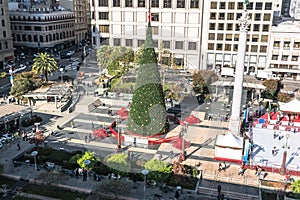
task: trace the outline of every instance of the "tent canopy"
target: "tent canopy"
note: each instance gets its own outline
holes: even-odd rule
[[[280,105],[280,110],[284,112],[300,113],[300,101],[295,98],[296,99],[294,99],[291,101],[282,105]]]
[[[218,135],[215,145],[218,146],[233,148],[243,149],[243,142],[242,137],[240,137],[233,135],[231,131],[227,131],[229,132],[225,135]]]

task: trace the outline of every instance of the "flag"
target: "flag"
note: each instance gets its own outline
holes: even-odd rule
[[[148,23],[151,23],[151,17],[152,19],[150,10],[149,8],[148,15]]]
[[[244,5],[248,5],[249,4],[249,0],[244,0]]]

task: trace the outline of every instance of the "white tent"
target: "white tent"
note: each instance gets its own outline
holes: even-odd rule
[[[295,98],[296,99],[294,99],[291,101],[282,105],[280,105],[280,110],[286,112],[300,113],[300,101]]]
[[[229,131],[226,135],[218,135],[216,139],[215,146],[215,154],[214,159],[217,160],[221,160],[234,162],[238,162],[238,163],[242,162],[243,139],[244,138],[233,135],[231,131]]]

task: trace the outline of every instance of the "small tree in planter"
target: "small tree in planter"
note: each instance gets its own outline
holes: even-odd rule
[[[161,161],[157,159],[153,159],[146,162],[144,168],[145,166],[145,169],[149,170],[148,178],[151,179],[162,182],[166,182],[170,177],[172,173],[173,167],[172,165],[169,165],[165,162]]]
[[[110,155],[105,158],[105,164],[110,168],[118,173],[127,173],[131,171],[131,164],[128,160],[128,155],[124,153],[117,153],[119,154],[114,154]]]

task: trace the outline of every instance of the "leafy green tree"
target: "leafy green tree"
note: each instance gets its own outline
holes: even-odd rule
[[[84,168],[88,167],[89,170],[94,169],[95,164],[100,160],[96,158],[94,154],[94,152],[88,151],[87,151],[77,160],[77,164],[82,168]],[[89,162],[91,163],[87,166],[86,165],[84,162],[87,160],[91,161]]]
[[[36,72],[37,73],[43,74],[47,83],[48,80],[48,74],[53,72],[57,71],[58,68],[56,60],[52,57],[51,57],[49,53],[38,53],[36,57],[34,58],[33,62],[34,62],[32,66],[32,71]]]
[[[128,160],[128,155],[124,153],[119,153],[117,154],[113,154],[106,157],[105,161],[108,166],[113,169],[123,172],[130,172],[131,170],[131,164]]]
[[[262,86],[263,84],[266,88],[266,90],[262,93],[262,97],[266,98],[270,98],[271,99],[276,100],[276,99],[281,87],[281,82],[279,80],[269,79],[271,80],[267,80],[263,81]]]
[[[283,93],[280,92],[278,95],[277,100],[280,102],[285,102],[286,103],[291,101],[291,97],[287,94]]]
[[[171,165],[167,165],[167,163],[159,160],[157,159],[152,159],[148,161],[144,164],[145,169],[149,170],[149,176],[148,174],[149,179],[153,179],[159,181],[166,181],[170,176],[172,172],[173,168],[173,166]]]
[[[134,90],[127,126],[129,131],[139,135],[148,136],[153,135],[159,133],[166,133],[168,130],[168,124],[165,105],[163,89],[161,84],[160,75],[158,70],[156,53],[153,47],[153,43],[151,27],[150,22],[148,24],[146,39],[144,46],[141,51],[141,55],[139,59],[139,66],[137,75],[136,86],[135,92]]]
[[[42,82],[40,78],[36,76],[35,75],[33,72],[22,72],[24,73],[17,74],[14,76],[14,80],[13,85],[11,88],[10,94],[16,97],[17,98],[19,98],[30,91],[34,90],[42,85]]]
[[[300,197],[300,180],[296,180],[292,182],[291,183],[291,188],[293,192],[298,194]]]
[[[195,72],[192,77],[193,79],[193,88],[196,93],[205,95],[209,94],[209,90],[208,87],[214,82],[218,80],[218,76],[213,71],[207,70],[201,70],[196,72]]]

